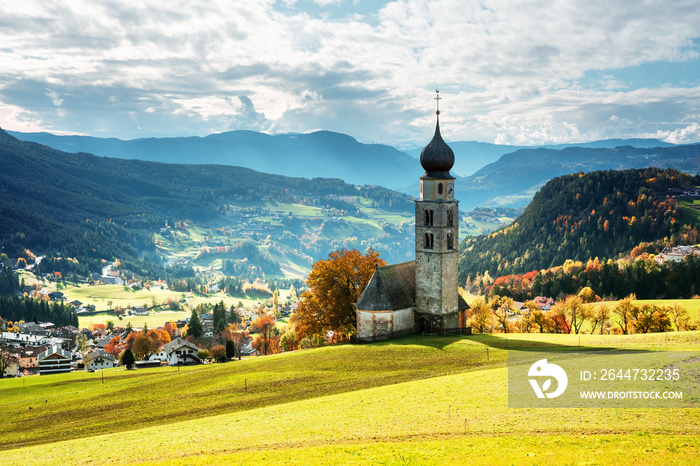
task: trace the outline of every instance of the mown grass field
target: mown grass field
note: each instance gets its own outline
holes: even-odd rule
[[[223,293],[214,293],[207,295],[201,295],[189,292],[185,293],[160,289],[150,289],[133,290],[129,287],[117,285],[104,285],[90,286],[83,284],[73,284],[62,287],[61,291],[66,295],[68,301],[78,300],[87,305],[95,305],[98,311],[106,311],[120,307],[143,306],[150,308],[155,304],[162,305],[171,300],[180,301],[183,297],[186,301],[182,310],[178,311],[161,310],[155,311],[149,311],[149,316],[125,316],[120,320],[114,314],[107,312],[90,315],[79,315],[79,323],[80,327],[92,328],[93,324],[105,324],[110,320],[121,326],[125,326],[129,322],[137,328],[147,324],[149,328],[162,327],[167,321],[182,319],[191,315],[191,310],[200,304],[205,303],[215,304],[223,301],[228,309],[241,303],[246,307],[252,307],[269,298],[267,294],[259,292],[255,289],[250,289],[245,296],[230,296]],[[289,296],[289,290],[279,290],[280,302],[284,302]]]
[[[679,205],[681,216],[680,218],[682,222],[690,224],[696,224],[700,223],[700,200],[683,200],[679,202]]]
[[[177,369],[113,370],[102,373],[78,373],[0,381],[0,406],[7,421],[0,426],[0,461],[4,464],[238,464],[247,463],[328,464],[696,464],[700,454],[700,411],[696,409],[510,409],[507,405],[507,351],[559,350],[609,347],[670,350],[700,349],[700,331],[667,334],[616,336],[581,335],[580,345],[576,335],[477,335],[466,337],[409,337],[373,345],[344,345],[215,365]]]

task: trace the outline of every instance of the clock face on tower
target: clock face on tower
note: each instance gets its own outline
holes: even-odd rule
[[[447,186],[447,198],[449,199],[453,199],[454,195],[454,185],[451,181]]]

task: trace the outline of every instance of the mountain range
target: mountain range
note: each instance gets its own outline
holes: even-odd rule
[[[272,135],[250,131],[233,131],[201,137],[154,138],[127,140],[81,136],[61,136],[48,133],[28,133],[8,132],[18,139],[42,144],[66,152],[82,152],[109,157],[181,164],[213,164],[246,167],[261,172],[294,177],[317,178],[339,178],[351,184],[368,185],[378,185],[394,189],[413,183],[422,174],[421,169],[414,159],[390,146],[377,144],[363,144],[348,135],[327,131],[320,131],[307,134],[286,134]]]
[[[611,148],[579,147],[569,147],[558,150],[546,148],[530,149],[522,149],[504,155],[494,162],[485,166],[471,176],[458,179],[455,186],[455,197],[460,200],[460,207],[466,211],[476,206],[498,206],[519,207],[526,206],[538,190],[549,180],[555,177],[580,172],[585,173],[600,170],[619,170],[651,167],[672,168],[691,174],[700,173],[700,144],[663,147],[639,148],[628,145]]]
[[[559,150],[571,147],[602,149],[609,149],[626,145],[639,148],[666,147],[672,147],[672,144],[653,139],[611,139],[580,143],[559,144],[535,146],[522,146],[495,144],[473,141],[458,141],[452,142],[448,141],[448,145],[452,148],[455,154],[455,164],[451,172],[458,177],[468,177],[487,165],[496,162],[504,155],[520,150],[544,149]],[[413,147],[405,151],[413,157],[419,158],[422,147]]]
[[[391,146],[378,144],[364,144],[347,135],[328,131],[321,131],[305,134],[286,134],[272,135],[249,131],[233,131],[201,137],[153,138],[126,140],[76,136],[60,136],[47,133],[8,132],[20,140],[35,142],[66,152],[83,152],[110,157],[185,164],[214,164],[240,166],[266,173],[305,178],[339,178],[351,184],[382,186],[416,196],[416,179],[423,174],[417,159],[422,148],[417,146],[411,147],[402,152]],[[674,146],[654,139],[612,139],[586,143],[543,146],[539,148],[493,144],[473,141],[448,142],[455,153],[455,164],[451,173],[458,178],[457,189],[462,209],[466,211],[481,205],[519,207],[526,205],[540,186],[552,177],[574,172],[647,166],[644,161],[654,162],[648,153],[604,152],[626,146],[648,150],[670,148]]]

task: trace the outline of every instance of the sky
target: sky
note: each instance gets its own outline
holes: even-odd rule
[[[408,0],[386,1],[348,0],[51,0],[0,0],[0,127],[7,130],[124,138],[198,136],[235,130],[281,133],[329,130],[349,134],[361,142],[390,144],[403,149],[428,143],[435,126],[435,90],[440,90],[440,128],[446,140],[525,145],[580,142],[612,138],[656,138],[676,144],[700,142],[700,9],[697,0],[490,0]]]

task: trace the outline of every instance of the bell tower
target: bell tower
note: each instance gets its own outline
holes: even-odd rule
[[[432,140],[421,152],[420,161],[425,173],[420,179],[420,199],[415,201],[415,242],[416,282],[415,316],[417,331],[430,333],[460,327],[460,315],[458,290],[458,202],[454,198],[454,178],[449,172],[454,164],[454,153],[441,137],[439,125],[439,91],[436,91],[437,111],[437,119],[435,133]]]

